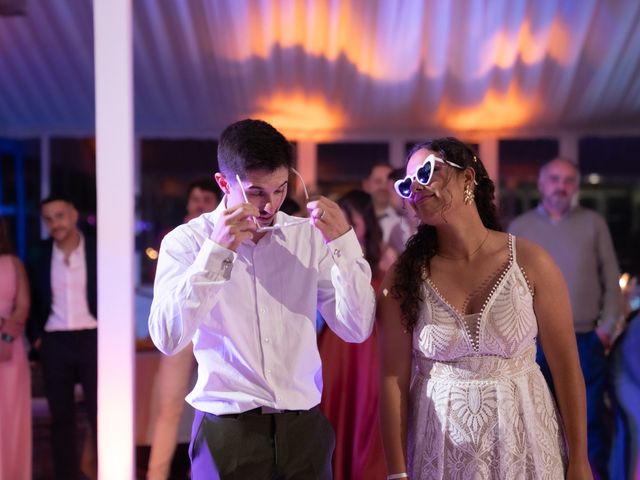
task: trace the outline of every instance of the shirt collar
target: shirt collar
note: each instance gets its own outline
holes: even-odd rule
[[[540,202],[537,207],[537,210],[540,216],[541,216],[549,222],[553,224],[557,224],[561,222],[567,218],[573,213],[577,206],[572,205],[565,214],[560,217],[559,219],[555,220],[551,218],[548,212],[544,207],[542,202]]]
[[[69,256],[70,258],[74,256],[83,251],[85,242],[83,232],[79,232],[80,236],[80,240],[76,248],[72,250]],[[52,253],[54,257],[64,257],[64,253],[58,246],[54,240],[53,244],[53,248]]]
[[[390,217],[392,218],[397,216],[397,212],[395,210],[392,206],[388,206],[383,212],[378,215],[377,214],[377,219],[380,220]]]
[[[227,208],[226,205],[227,196],[225,194],[222,199],[214,210],[210,212],[203,214],[207,220],[211,221],[215,226],[215,224],[221,216],[223,211]]]

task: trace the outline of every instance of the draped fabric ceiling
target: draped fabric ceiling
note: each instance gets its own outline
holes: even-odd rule
[[[141,136],[215,136],[230,122],[249,116],[267,119],[294,138],[312,138],[335,133],[363,135],[441,130],[457,133],[511,131],[541,128],[584,130],[606,127],[640,128],[640,3],[636,0],[378,0],[134,0],[135,124]],[[0,135],[90,134],[94,131],[93,8],[90,0],[30,0],[24,16],[0,17]]]

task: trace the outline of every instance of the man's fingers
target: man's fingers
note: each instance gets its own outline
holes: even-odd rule
[[[333,201],[325,197],[319,197],[321,198],[307,203],[307,208],[310,212],[310,216],[316,221],[321,221],[330,222],[342,216],[341,208]]]
[[[243,230],[239,231],[234,234],[235,242],[234,242],[236,246],[244,242],[244,241],[252,239],[253,235],[252,231],[246,230]]]
[[[322,207],[318,207],[310,211],[310,215],[313,219],[317,221],[323,219],[324,216],[326,212]]]
[[[325,197],[321,197],[317,199],[312,201],[311,201],[306,204],[307,210],[311,211],[318,208],[318,207],[322,207],[323,204],[327,203],[328,199]]]
[[[242,232],[249,232],[250,236],[254,230],[255,231],[257,227],[254,221],[247,219],[241,220],[235,223],[228,224],[229,232],[235,235],[239,234]]]
[[[259,212],[258,208],[251,204],[247,203],[243,203],[229,209],[225,210],[223,214],[226,218],[234,220],[248,217],[252,217],[259,216],[260,212]]]

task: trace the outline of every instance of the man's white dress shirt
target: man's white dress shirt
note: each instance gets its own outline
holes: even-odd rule
[[[312,408],[320,402],[322,387],[321,363],[317,345],[315,325],[316,311],[320,312],[330,328],[347,342],[361,342],[368,338],[373,328],[375,301],[371,282],[371,272],[353,230],[326,244],[318,230],[309,223],[285,228],[268,233],[256,244],[249,241],[242,243],[234,253],[209,239],[215,222],[225,208],[224,200],[217,209],[176,228],[163,239],[159,255],[149,327],[151,337],[160,350],[167,354],[175,353],[192,341],[198,365],[198,381],[186,400],[196,409],[218,415],[243,412],[260,406],[293,410]],[[280,223],[292,217],[278,211],[275,222]]]
[[[71,331],[97,328],[97,319],[90,313],[87,297],[87,271],[84,238],[81,234],[79,245],[70,254],[66,263],[64,252],[53,243],[51,266],[51,279],[52,301],[51,312],[45,325],[44,329],[49,332],[56,331]]]
[[[411,235],[411,229],[408,223],[409,219],[403,218],[390,204],[382,213],[377,216],[378,222],[381,228],[383,236],[383,242],[392,246],[398,253],[403,253],[405,245]]]

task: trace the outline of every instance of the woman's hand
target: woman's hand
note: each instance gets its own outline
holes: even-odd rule
[[[7,317],[3,323],[2,332],[7,334],[11,336],[15,339],[19,339],[23,335],[25,327],[24,323],[13,320]]]
[[[585,457],[585,459],[578,461],[570,461],[568,467],[566,478],[568,480],[593,480],[593,475],[588,461]]]
[[[0,340],[0,362],[6,362],[10,361],[12,356],[13,344],[9,342],[3,341],[5,340]]]

